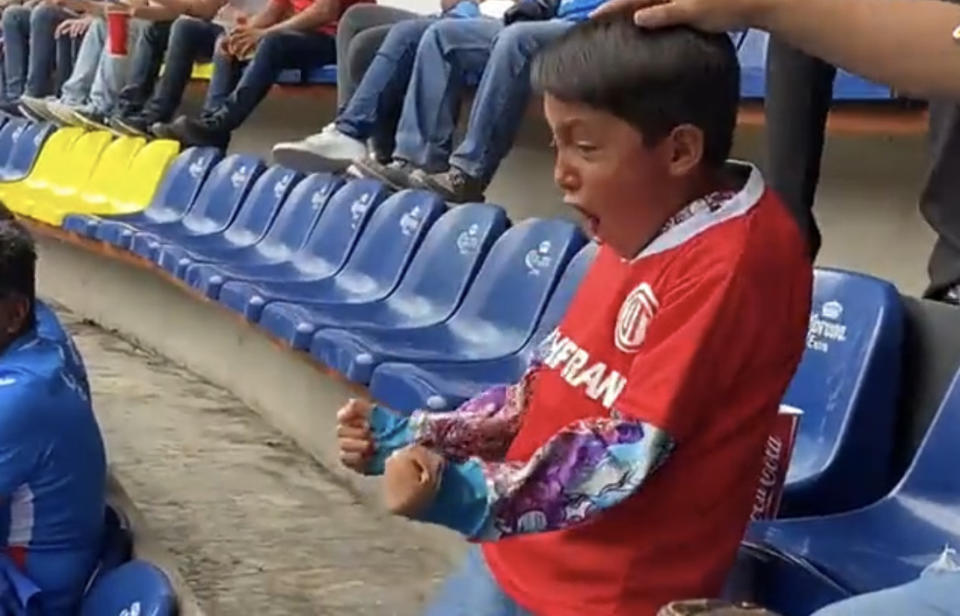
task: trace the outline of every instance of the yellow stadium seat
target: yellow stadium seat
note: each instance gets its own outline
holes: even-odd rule
[[[59,225],[68,213],[86,213],[94,210],[98,205],[102,208],[105,203],[121,197],[126,187],[132,179],[129,175],[129,168],[133,160],[144,147],[146,140],[140,137],[125,136],[112,141],[105,147],[90,175],[79,187],[73,186],[56,190],[38,199],[34,207],[28,211],[28,215],[38,220],[54,225]]]
[[[58,175],[64,170],[68,160],[68,155],[73,145],[83,134],[83,129],[75,127],[61,129],[55,132],[48,138],[38,156],[37,160],[27,177],[17,181],[0,183],[0,198],[12,211],[19,212],[20,196],[27,187],[36,187],[47,186]]]
[[[75,196],[87,182],[105,149],[114,137],[108,131],[91,131],[80,136],[66,154],[63,165],[51,176],[51,180],[40,185],[24,186],[17,197],[17,212],[42,220],[42,216],[36,215],[61,200]]]
[[[191,75],[191,79],[198,80],[205,80],[209,81],[212,77],[214,67],[212,62],[198,63],[200,62],[194,64]]]
[[[174,140],[158,139],[147,144],[132,161],[127,172],[128,182],[117,197],[104,204],[102,208],[88,211],[90,213],[114,215],[126,214],[141,211],[148,206],[165,175],[168,168],[180,151],[180,143]]]

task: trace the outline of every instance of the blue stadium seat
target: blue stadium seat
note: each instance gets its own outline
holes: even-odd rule
[[[815,275],[814,294],[806,352],[783,401],[802,410],[796,444],[789,468],[781,509],[781,517],[833,513],[869,504],[882,496],[889,481],[888,469],[893,445],[895,416],[899,397],[901,351],[904,316],[900,296],[892,284],[869,276],[831,269],[818,269]]]
[[[905,583],[917,578],[925,567],[937,560],[945,545],[960,546],[960,473],[956,472],[957,446],[960,441],[960,372],[957,372],[907,472],[891,493],[876,503],[854,511],[819,517],[777,520],[751,524],[746,537],[750,542],[766,546],[817,569],[855,595]],[[795,598],[788,595],[780,599],[788,606]]]
[[[104,217],[82,214],[66,216],[62,225],[65,229],[119,246],[127,246],[138,228],[173,222],[182,218],[194,202],[209,172],[223,157],[220,149],[191,147],[181,152],[170,164],[160,185],[147,208],[143,211],[120,216]]]
[[[508,224],[506,214],[499,207],[473,204],[459,207],[443,215],[430,227],[415,254],[405,253],[402,258],[412,257],[405,275],[399,266],[392,268],[395,273],[376,290],[365,293],[366,297],[346,302],[317,301],[314,297],[304,303],[273,302],[266,307],[259,324],[297,349],[308,349],[314,333],[321,326],[344,327],[343,323],[360,322],[384,324],[410,321],[425,324],[424,316],[434,317],[434,322],[441,322],[453,312],[490,244]],[[348,271],[360,257],[359,245],[354,257],[344,270]],[[436,201],[438,212],[444,208],[443,202]],[[464,250],[458,250],[457,245],[461,237]],[[370,243],[371,259],[376,247]],[[396,280],[396,274],[402,274],[402,279]]]
[[[248,319],[258,321],[262,327],[281,338],[294,338],[295,326],[283,312],[271,313],[271,318],[264,322],[263,306],[275,301],[313,303],[363,302],[385,297],[395,288],[426,232],[445,209],[445,202],[436,194],[425,191],[406,190],[395,194],[384,201],[371,216],[366,228],[358,240],[355,249],[342,269],[333,276],[317,281],[264,283],[249,286],[255,287],[255,294],[247,296],[247,302],[242,311]],[[242,308],[237,304],[229,304],[235,309]]]
[[[311,344],[311,355],[355,382],[367,384],[378,364],[389,362],[465,362],[499,358],[514,353],[523,346],[533,333],[552,291],[570,259],[586,240],[573,223],[557,219],[550,220],[528,219],[502,235],[492,249],[460,307],[448,321],[425,327],[354,332],[340,329],[320,330]]]
[[[346,263],[372,214],[389,193],[388,189],[377,180],[351,180],[331,198],[306,242],[290,261],[275,264],[242,269],[222,270],[204,281],[204,292],[211,298],[215,292],[217,300],[253,320],[259,319],[263,304],[255,302],[248,312],[248,300],[260,292],[258,284],[267,283],[278,285],[316,281],[335,275]]]
[[[221,232],[227,228],[236,215],[245,196],[264,168],[263,161],[253,156],[235,154],[223,159],[209,175],[194,204],[183,218],[174,221],[140,226],[127,247],[131,251],[152,261],[162,243],[185,241],[189,238]]]
[[[32,168],[46,139],[54,132],[55,128],[51,123],[29,123],[24,120],[13,119],[7,122],[7,127],[13,126],[11,134],[12,144],[9,156],[4,161],[3,166],[0,170],[0,181],[5,182],[20,180],[27,176]]]
[[[79,616],[174,616],[178,609],[175,591],[166,576],[159,568],[148,562],[140,560],[134,560],[124,564],[101,577],[82,601]]]
[[[297,183],[290,192],[268,233],[262,240],[254,245],[230,255],[229,268],[245,268],[275,264],[289,260],[304,243],[330,198],[343,183],[343,178],[325,173],[317,173],[309,176]],[[197,261],[190,255],[186,255],[190,262],[180,275],[190,285],[200,289],[204,280],[218,270],[219,264],[205,263],[206,259]],[[224,260],[217,258],[218,263]]]
[[[336,64],[331,64],[327,65],[317,66],[307,69],[287,69],[281,72],[277,80],[278,84],[289,85],[335,85],[337,78],[337,69]]]
[[[244,199],[235,218],[223,232],[192,237],[182,243],[163,243],[154,257],[159,266],[173,274],[181,277],[187,266],[194,261],[230,260],[231,256],[255,245],[266,236],[294,184],[302,177],[299,172],[280,166],[272,166],[261,174]]]
[[[0,129],[0,180],[6,181],[5,179],[9,172],[8,167],[15,145],[19,138],[27,128],[28,124],[27,120],[10,118],[5,116],[3,118],[3,125]]]
[[[369,388],[373,398],[396,411],[409,412],[418,409],[443,410],[455,408],[479,393],[495,385],[517,382],[525,371],[541,343],[559,324],[582,279],[596,255],[597,245],[589,242],[570,262],[551,297],[534,335],[516,352],[501,358],[486,361],[455,363],[384,363],[373,372]]]
[[[433,225],[410,264],[409,268],[394,292],[384,297],[365,302],[317,305],[312,302],[308,305],[280,302],[269,304],[261,320],[261,325],[268,329],[267,322],[284,314],[291,331],[283,336],[295,348],[307,348],[315,330],[324,327],[359,329],[366,328],[398,328],[421,327],[446,320],[459,305],[492,244],[510,224],[505,212],[497,206],[486,204],[466,204],[458,207],[445,214]]]

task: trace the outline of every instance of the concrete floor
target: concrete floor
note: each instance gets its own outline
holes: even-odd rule
[[[870,273],[893,281],[905,294],[919,295],[926,284],[925,263],[935,236],[917,212],[916,203],[925,172],[926,158],[923,136],[846,136],[828,138],[816,211],[825,238],[818,263]],[[531,108],[511,155],[506,159],[487,193],[487,200],[503,205],[514,218],[565,215],[557,190],[552,183],[552,157],[547,145],[549,138],[544,120]],[[277,141],[296,139],[315,131],[334,117],[333,89],[287,89],[272,92],[247,124],[235,133],[232,150],[258,153],[268,159],[271,146]],[[762,129],[747,127],[738,131],[735,156],[763,164]],[[200,84],[195,84],[188,97],[188,106],[195,109],[204,92]]]

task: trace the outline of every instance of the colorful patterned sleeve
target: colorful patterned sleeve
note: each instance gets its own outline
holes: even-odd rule
[[[518,463],[485,461],[475,457],[446,465],[437,497],[430,509],[421,516],[422,520],[447,526],[476,541],[491,541],[517,534],[552,531],[578,524],[620,503],[637,491],[651,474],[663,463],[673,448],[673,441],[667,433],[651,424],[614,415],[610,418],[583,420],[568,426],[549,440],[526,462]]]
[[[518,384],[497,386],[487,390],[450,412],[415,411],[407,418],[378,406],[373,409],[370,420],[372,436],[377,444],[374,455],[368,464],[367,473],[373,475],[382,474],[386,460],[393,452],[414,442],[434,450],[455,463],[473,457],[490,461],[502,459],[519,429],[526,406],[527,396],[539,364],[533,364]]]

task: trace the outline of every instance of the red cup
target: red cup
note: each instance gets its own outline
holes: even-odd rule
[[[110,54],[116,56],[126,56],[128,52],[127,42],[130,14],[127,10],[108,10],[106,15],[107,21],[108,49]]]

